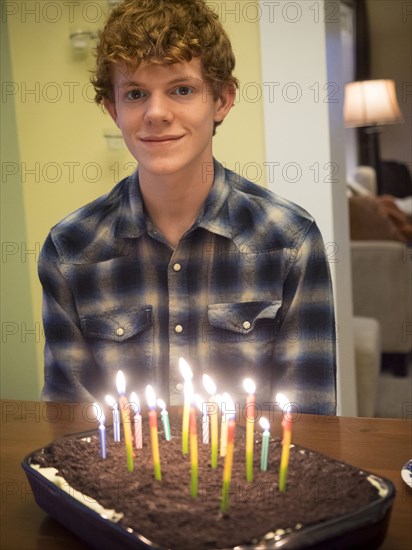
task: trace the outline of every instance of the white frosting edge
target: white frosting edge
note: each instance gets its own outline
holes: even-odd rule
[[[58,469],[51,467],[42,467],[37,464],[30,464],[31,467],[37,471],[47,479],[66,493],[97,513],[103,518],[116,523],[120,521],[124,517],[124,513],[119,513],[112,509],[106,509],[94,499],[76,490],[68,484],[68,483],[63,477],[58,475]]]
[[[369,475],[368,474],[367,479],[378,491],[379,496],[383,498],[386,497],[389,491],[386,485],[383,485],[381,479],[373,475]]]

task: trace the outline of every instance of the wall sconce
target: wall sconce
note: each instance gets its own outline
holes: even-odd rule
[[[71,44],[72,50],[76,57],[85,57],[89,52],[92,40],[96,39],[98,35],[96,35],[89,30],[81,28],[77,28],[72,30],[69,36]]]
[[[110,150],[119,150],[127,148],[124,142],[123,137],[120,131],[116,131],[116,129],[104,130],[104,135],[106,142],[107,148]]]

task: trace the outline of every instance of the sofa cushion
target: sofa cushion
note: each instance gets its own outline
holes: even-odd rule
[[[405,242],[405,237],[389,216],[385,207],[376,197],[368,195],[355,195],[349,198],[350,228],[350,235],[352,240],[389,240]]]

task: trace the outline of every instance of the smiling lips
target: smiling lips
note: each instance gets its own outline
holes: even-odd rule
[[[166,136],[149,136],[142,138],[141,139],[142,142],[149,144],[162,144],[174,141],[178,141],[183,136],[168,135],[164,135]]]

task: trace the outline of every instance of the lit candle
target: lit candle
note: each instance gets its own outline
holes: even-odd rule
[[[158,399],[157,402],[158,405],[161,410],[161,417],[164,430],[164,434],[166,441],[170,441],[171,439],[171,431],[170,427],[169,416],[167,411],[165,402],[161,399]]]
[[[254,437],[255,408],[255,395],[256,387],[254,382],[250,379],[246,378],[243,383],[244,388],[247,393],[247,399],[246,404],[247,410],[246,423],[246,475],[247,481],[252,482],[253,480],[253,459]]]
[[[195,395],[195,400],[197,405],[199,409],[202,413],[202,438],[203,444],[208,444],[209,442],[209,416],[207,411],[207,407],[205,407],[203,401],[202,397],[198,394]]]
[[[118,404],[115,400],[111,395],[106,395],[105,398],[106,403],[107,403],[112,410],[113,420],[113,433],[114,441],[116,442],[120,442],[120,422],[119,415]]]
[[[191,472],[191,496],[196,498],[198,490],[198,440],[197,436],[196,415],[196,410],[192,399],[190,410],[190,420],[189,424],[190,436],[190,450]]]
[[[219,401],[219,405],[221,410],[221,426],[220,449],[220,456],[225,458],[227,446],[228,421],[227,415],[223,413],[223,406],[227,407],[226,406],[228,397],[228,393],[224,393]]]
[[[189,423],[190,407],[192,396],[192,380],[193,374],[191,369],[187,362],[183,358],[179,358],[179,365],[180,371],[184,379],[184,403],[182,423],[182,454],[188,454],[189,450]]]
[[[130,415],[129,408],[130,410],[129,404],[125,395],[126,391],[126,384],[124,375],[121,370],[117,372],[116,382],[117,390],[119,394],[119,399],[122,418],[123,427],[125,442],[127,457],[127,467],[129,472],[132,472],[134,468],[133,456],[132,441],[132,437]]]
[[[136,449],[141,449],[143,445],[142,444],[142,417],[140,413],[140,404],[136,393],[132,392],[130,397],[131,405],[133,409],[134,413],[134,441]]]
[[[103,411],[101,407],[98,403],[92,403],[95,410],[96,417],[99,422],[99,432],[100,450],[100,454],[101,458],[106,459],[106,432],[104,422],[105,424],[105,417]]]
[[[263,431],[262,436],[262,440],[261,461],[260,468],[263,472],[267,470],[268,456],[269,444],[270,434],[269,429],[270,425],[268,420],[262,416],[260,419],[260,425],[264,431]]]
[[[151,438],[152,453],[152,457],[154,472],[155,479],[161,480],[161,469],[159,448],[158,437],[158,429],[156,407],[156,399],[154,391],[151,385],[147,385],[146,390],[146,397],[149,409],[148,415],[149,417],[149,423]]]
[[[292,431],[292,424],[293,418],[291,412],[291,407],[288,406],[289,402],[286,396],[280,393],[276,394],[276,400],[279,404],[283,412],[282,425],[283,429],[282,448],[281,460],[279,476],[279,488],[282,493],[286,489],[286,483],[288,466]]]
[[[218,460],[218,406],[216,402],[216,386],[212,379],[208,375],[204,374],[203,377],[203,383],[207,393],[211,396],[211,400],[213,405],[211,410],[209,409],[210,420],[211,426],[210,425],[211,437],[211,464],[212,468],[216,468]]]
[[[226,512],[229,505],[229,499],[231,478],[232,472],[234,447],[235,427],[236,424],[235,419],[235,414],[230,414],[228,421],[227,446],[224,466],[221,502],[221,511]],[[230,399],[230,403],[227,403],[228,409],[233,411],[234,407]]]

